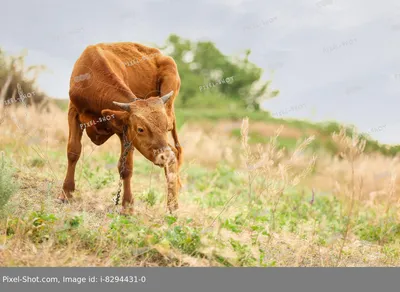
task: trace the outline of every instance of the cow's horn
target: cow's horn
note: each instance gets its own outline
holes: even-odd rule
[[[122,109],[126,111],[130,112],[130,103],[122,103],[114,101],[113,102],[114,104],[118,106]]]
[[[163,99],[164,104],[168,101],[171,96],[173,95],[174,91],[171,91],[171,92],[161,97],[162,101]]]

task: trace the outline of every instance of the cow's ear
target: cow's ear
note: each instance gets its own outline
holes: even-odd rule
[[[113,129],[116,133],[122,133],[123,131],[123,126],[128,124],[129,123],[129,119],[130,113],[129,113],[125,111],[119,111],[109,110],[107,109],[102,111],[101,113],[111,125]]]

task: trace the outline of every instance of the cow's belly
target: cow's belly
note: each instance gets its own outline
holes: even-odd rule
[[[114,133],[108,121],[103,117],[98,117],[94,115],[86,114],[79,114],[80,125],[80,129],[85,130],[88,136],[93,143],[97,145],[100,145],[107,141]]]
[[[107,141],[114,133],[112,132],[108,134],[98,134],[92,129],[86,129],[86,132],[91,141],[96,145],[101,145]]]

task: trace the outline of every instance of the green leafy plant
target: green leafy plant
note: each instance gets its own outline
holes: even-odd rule
[[[168,231],[166,235],[167,238],[173,246],[188,254],[194,253],[200,246],[200,236],[199,229],[186,226],[175,226],[173,229]]]
[[[145,203],[146,201],[146,204],[152,207],[153,206],[157,203],[157,199],[158,197],[156,191],[152,189],[151,189],[147,192],[145,192],[142,196]]]
[[[54,214],[50,214],[45,212],[41,210],[42,211],[35,211],[30,214],[28,221],[27,229],[33,242],[37,243],[41,243],[49,239],[54,232],[54,226],[58,218]]]
[[[233,249],[236,253],[239,266],[254,266],[257,261],[255,257],[253,255],[250,249],[247,245],[240,243],[240,241],[236,240],[235,240],[231,238],[230,241],[229,241]]]

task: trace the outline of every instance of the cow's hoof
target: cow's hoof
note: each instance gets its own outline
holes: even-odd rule
[[[61,204],[65,204],[69,203],[69,200],[66,198],[58,198],[54,201],[57,203]]]
[[[120,215],[129,216],[134,215],[134,211],[133,207],[122,207],[120,213]]]
[[[178,211],[178,207],[179,206],[176,205],[168,207],[168,210],[171,215],[176,215]]]

